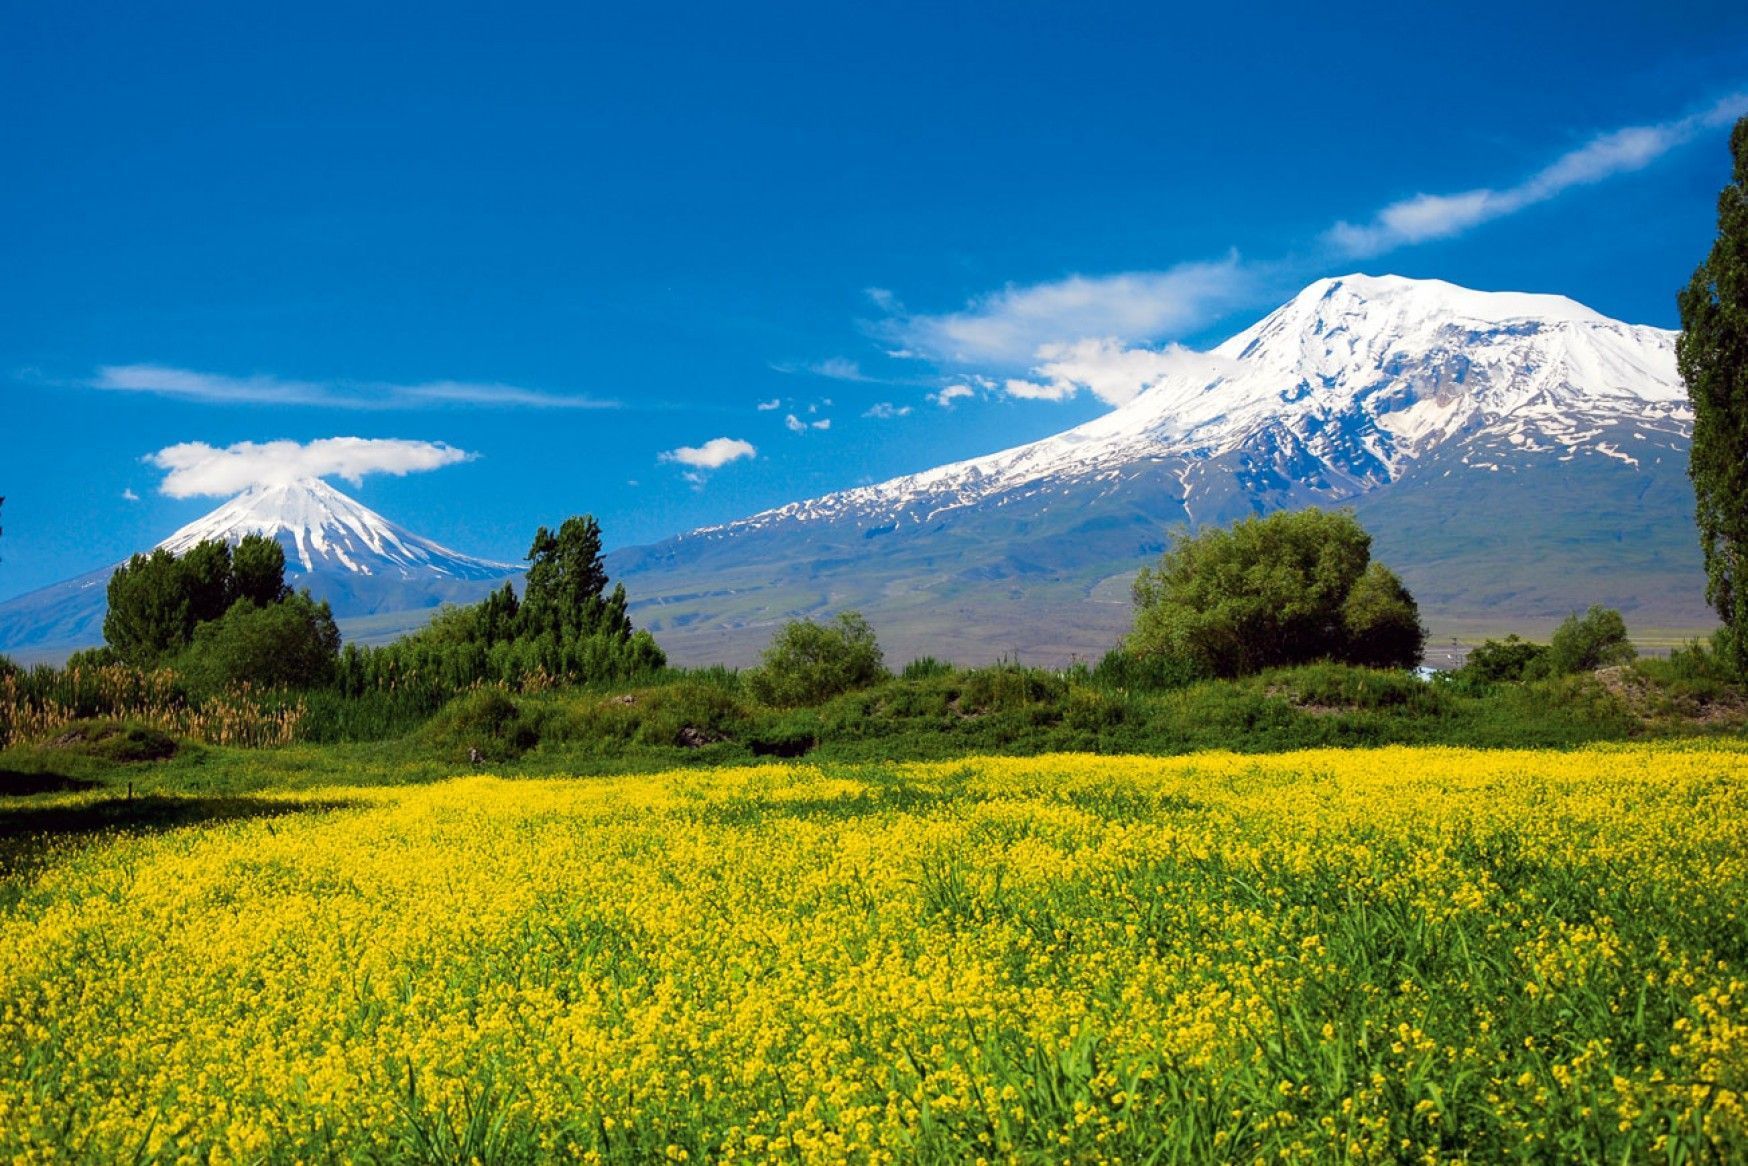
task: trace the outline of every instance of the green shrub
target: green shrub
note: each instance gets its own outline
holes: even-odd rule
[[[1463,678],[1487,682],[1509,682],[1520,681],[1543,667],[1541,661],[1548,651],[1547,647],[1524,640],[1515,634],[1510,634],[1503,640],[1486,640],[1470,652],[1459,672]]]
[[[510,760],[520,756],[539,742],[540,734],[537,719],[524,715],[524,710],[500,687],[481,687],[453,699],[437,712],[421,733],[425,742],[451,761],[468,761],[476,750],[482,760],[497,761]]]
[[[1135,624],[1123,647],[1137,658],[1163,657],[1184,662],[1199,677],[1228,678],[1252,675],[1265,669],[1327,659],[1367,665],[1407,668],[1419,663],[1424,636],[1414,601],[1395,575],[1370,559],[1371,539],[1350,513],[1308,509],[1242,520],[1229,527],[1178,536],[1155,568],[1142,569],[1134,584]]]
[[[1064,679],[1044,670],[1012,664],[1000,664],[967,671],[963,676],[960,686],[960,708],[965,711],[982,712],[1014,710],[1039,705],[1059,705],[1067,695],[1068,685]]]
[[[795,707],[819,704],[833,697],[872,685],[888,676],[873,629],[858,612],[843,612],[830,624],[817,624],[810,620],[792,621],[779,631],[763,655],[761,665],[746,675],[745,681],[754,698],[774,707]]]
[[[544,726],[543,739],[593,744],[613,743],[691,748],[743,738],[751,719],[737,696],[710,674],[701,679],[683,673],[684,678],[655,687],[604,697],[590,697],[568,704]]]
[[[1127,720],[1128,709],[1124,701],[1112,694],[1089,688],[1074,686],[1068,690],[1064,706],[1063,722],[1068,728],[1081,732],[1096,733],[1118,727]]]
[[[746,712],[734,695],[717,685],[688,680],[650,691],[637,706],[638,717],[633,739],[641,744],[692,747],[734,738],[744,733],[747,721]]]
[[[341,640],[328,603],[314,601],[306,591],[262,607],[249,600],[239,600],[221,618],[197,624],[192,645],[175,661],[175,670],[197,693],[213,693],[245,684],[258,688],[315,688],[334,681]]]
[[[1139,691],[1164,691],[1183,687],[1199,679],[1194,664],[1186,658],[1166,655],[1139,655],[1119,647],[1107,653],[1091,671],[1089,681],[1103,687]]]
[[[1328,663],[1263,674],[1261,681],[1267,689],[1281,692],[1297,705],[1370,711],[1399,710],[1422,714],[1443,712],[1450,700],[1445,692],[1414,675],[1400,670],[1383,670]]]
[[[1597,605],[1590,608],[1583,616],[1571,615],[1556,628],[1541,664],[1550,675],[1571,675],[1631,662],[1638,654],[1627,638],[1627,632],[1621,612]]]
[[[930,656],[913,659],[902,671],[901,676],[903,680],[922,680],[949,675],[953,672],[953,665]]]
[[[62,667],[66,670],[92,670],[113,666],[121,662],[107,646],[79,650],[72,653]]]

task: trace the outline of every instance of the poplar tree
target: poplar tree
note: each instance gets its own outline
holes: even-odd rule
[[[1707,597],[1724,623],[1729,654],[1738,671],[1748,673],[1748,524],[1748,117],[1737,121],[1730,138],[1734,175],[1718,199],[1718,234],[1709,254],[1677,298],[1682,330],[1677,342],[1677,362],[1695,415],[1688,471],[1696,492],[1696,514],[1707,575]]]

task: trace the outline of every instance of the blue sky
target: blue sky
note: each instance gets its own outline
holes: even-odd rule
[[[1629,321],[1675,326],[1673,295],[1709,244],[1730,116],[1748,105],[1748,11],[1741,4],[1212,6],[1019,4],[602,6],[28,5],[0,4],[0,399],[0,598],[115,561],[211,508],[262,456],[236,444],[362,437],[394,443],[308,447],[312,467],[361,477],[341,487],[405,525],[469,553],[519,559],[534,526],[589,510],[618,546],[1039,437],[1095,415],[1134,391],[1120,358],[1133,348],[1216,342],[1319,276],[1357,270],[1444,278],[1475,287],[1560,292]]]

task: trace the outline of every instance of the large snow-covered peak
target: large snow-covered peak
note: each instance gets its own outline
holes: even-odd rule
[[[1561,323],[1612,323],[1608,318],[1575,300],[1556,294],[1478,291],[1441,280],[1355,273],[1316,280],[1257,324],[1222,344],[1219,351],[1235,355],[1261,334],[1287,330],[1314,335],[1338,329],[1407,338],[1427,330],[1455,324],[1483,329],[1524,322],[1546,325]]]
[[[1443,281],[1356,274],[1317,280],[1263,319],[1206,353],[1162,363],[1164,370],[1128,403],[1081,426],[1031,444],[774,510],[704,534],[797,521],[917,522],[992,498],[1050,491],[1068,481],[1122,481],[1139,464],[1165,468],[1181,484],[1185,509],[1195,516],[1198,493],[1230,491],[1226,479],[1261,505],[1314,500],[1339,502],[1388,484],[1436,453],[1452,450],[1459,465],[1495,472],[1500,459],[1483,451],[1506,447],[1524,456],[1600,456],[1638,465],[1622,438],[1663,448],[1686,442],[1692,418],[1675,365],[1673,331],[1618,322],[1562,295],[1475,291]]]
[[[292,483],[253,487],[169,536],[158,546],[180,555],[202,541],[216,540],[235,544],[248,534],[263,534],[276,539],[285,549],[288,573],[342,572],[359,575],[413,578],[432,575],[457,579],[486,579],[519,571],[517,566],[463,555],[406,530],[317,478]]]

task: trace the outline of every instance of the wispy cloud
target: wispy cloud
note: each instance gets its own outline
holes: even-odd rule
[[[793,413],[785,415],[784,423],[786,428],[795,433],[805,433],[811,430],[830,430],[832,421],[827,417],[813,420],[804,420]]]
[[[124,489],[121,496],[125,501],[132,502],[136,502],[140,501],[140,496],[129,487]]]
[[[804,362],[774,362],[771,366],[774,370],[789,374],[806,374],[834,380],[862,383],[874,380],[862,371],[857,361],[839,356],[835,356],[820,361]]]
[[[900,418],[910,415],[913,411],[913,407],[909,405],[899,405],[889,402],[879,402],[872,406],[861,415],[865,418],[885,420]]]
[[[696,447],[682,446],[659,455],[659,461],[678,464],[697,470],[714,470],[737,460],[754,458],[757,453],[756,447],[747,441],[724,436],[711,439]]]
[[[1748,113],[1748,93],[1738,93],[1722,99],[1704,111],[1663,123],[1623,128],[1594,137],[1585,144],[1562,155],[1517,185],[1500,189],[1479,188],[1448,194],[1420,194],[1388,205],[1360,225],[1341,221],[1324,234],[1324,242],[1345,257],[1370,257],[1406,245],[1453,237],[1485,223],[1549,201],[1567,191],[1641,169],[1708,129],[1727,124]]]
[[[1202,327],[1252,298],[1254,275],[1233,252],[1220,261],[1181,264],[1166,270],[1133,272],[1102,276],[1071,275],[1065,279],[1023,286],[1012,285],[971,302],[963,310],[942,314],[896,316],[876,326],[902,345],[900,351],[951,364],[1021,367],[1033,360],[1042,346],[1088,338],[1138,342]]]
[[[763,412],[774,411],[782,407],[782,398],[774,398],[769,401],[761,401],[756,404],[756,410]]]
[[[397,476],[431,470],[469,460],[476,455],[446,444],[412,440],[335,437],[303,443],[286,440],[261,443],[243,442],[226,447],[215,447],[203,442],[186,442],[164,448],[142,460],[167,472],[159,492],[171,497],[228,496],[254,486],[284,485],[307,479],[336,476],[357,485],[366,474],[385,473]]]
[[[270,375],[235,376],[153,364],[102,365],[95,376],[81,383],[87,387],[105,391],[142,393],[212,404],[302,406],[367,410],[413,409],[451,404],[506,408],[595,409],[618,408],[618,403],[582,395],[557,394],[495,382],[436,381],[404,384],[387,382],[335,380],[329,381],[296,380]]]

